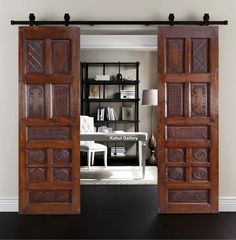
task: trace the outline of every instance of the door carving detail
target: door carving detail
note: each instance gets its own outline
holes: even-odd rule
[[[70,193],[69,191],[30,191],[29,194],[29,199],[30,203],[67,203],[71,202],[71,198]]]
[[[179,168],[169,168],[168,171],[168,176],[170,181],[185,181],[185,173],[184,168],[177,167]]]
[[[28,107],[29,105],[28,112],[28,117],[44,117],[44,86],[42,85],[28,85]]]
[[[167,152],[168,158],[167,158],[169,162],[184,162],[185,160],[185,153],[184,149],[168,149]]]
[[[208,149],[204,148],[193,148],[192,151],[192,161],[194,161],[207,162],[208,160]]]
[[[54,168],[53,171],[53,180],[56,182],[61,182],[70,181],[71,179],[71,172],[69,168]]]
[[[70,163],[71,155],[70,150],[64,149],[54,149],[53,154],[53,162],[56,163]]]
[[[28,173],[29,182],[45,182],[47,180],[46,169],[44,168],[30,168],[28,169],[29,175]]]
[[[209,39],[207,38],[205,39],[192,39],[192,72],[197,73],[204,73],[208,72],[209,60]]]
[[[28,130],[28,138],[29,140],[46,139],[70,139],[70,129],[66,127],[50,128],[43,128],[29,127]]]
[[[27,73],[43,73],[44,71],[44,60],[43,62],[44,56],[44,44],[43,40],[38,40],[28,40],[26,41],[27,49],[27,58],[26,63],[27,69]]]
[[[177,73],[175,72],[182,73],[184,70],[184,39],[168,39],[167,42],[167,72],[170,73]]]
[[[207,84],[192,84],[192,115],[195,116],[207,116],[207,96],[208,98],[207,89]]]
[[[47,159],[46,154],[46,150],[42,149],[29,149],[27,153],[28,163],[29,164],[41,164],[46,163]]]
[[[168,116],[183,116],[184,108],[184,102],[183,93],[184,95],[183,88],[183,84],[173,84],[173,83],[167,85],[167,99],[168,97],[167,104],[167,112]]]
[[[208,168],[198,167],[200,168],[192,168],[192,180],[195,181],[207,181],[208,179]]]
[[[174,203],[182,203],[180,202],[189,203],[199,203],[204,202],[202,203],[208,202],[208,191],[206,190],[169,190],[169,196],[168,194],[169,200],[169,202]]]
[[[207,139],[208,137],[208,127],[206,126],[192,126],[188,127],[176,126],[178,127],[172,126],[168,126],[167,131],[167,136],[168,138],[177,139]]]

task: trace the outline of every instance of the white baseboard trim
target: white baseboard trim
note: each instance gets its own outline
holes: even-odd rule
[[[219,211],[222,212],[236,212],[236,197],[220,197],[219,200]],[[0,212],[18,212],[18,198],[0,198]]]
[[[220,197],[219,200],[219,211],[222,212],[236,212],[236,197]]]
[[[18,198],[14,197],[16,198],[2,198],[4,197],[0,198],[0,212],[18,212]]]

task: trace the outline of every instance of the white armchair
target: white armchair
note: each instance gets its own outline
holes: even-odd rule
[[[96,152],[104,152],[104,164],[106,168],[107,166],[107,146],[106,146],[102,144],[96,143],[93,141],[80,141],[80,151],[82,152],[86,152],[87,154],[88,169],[90,169],[90,165],[94,165],[94,156]],[[83,133],[90,132],[94,132],[94,118],[89,116],[81,115],[80,118],[80,132]]]

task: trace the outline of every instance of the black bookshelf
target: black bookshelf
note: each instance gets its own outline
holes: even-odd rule
[[[118,127],[125,126],[126,123],[134,127],[134,131],[139,132],[139,104],[140,100],[139,95],[139,70],[140,62],[81,62],[81,114],[83,115],[94,116],[95,127],[104,126],[111,127],[115,130],[121,130],[116,128]],[[97,108],[101,108],[108,104],[105,103],[110,103],[109,107],[113,107],[114,104],[118,104],[121,107],[127,106],[125,105],[130,104],[134,107],[134,120],[122,120],[119,116],[118,120],[112,120],[104,119],[103,121],[97,120],[96,114],[94,111],[94,107],[96,103]],[[100,68],[100,75],[106,75],[108,66],[109,68],[109,73],[114,70],[114,74],[112,74],[112,78],[109,80],[95,80],[95,78],[91,78],[90,72],[93,67]],[[122,73],[123,68],[128,69],[132,68],[135,72],[135,76],[133,80],[121,79],[117,79],[116,76],[118,73]],[[120,99],[119,93],[120,95],[120,90],[124,90],[129,84],[134,90],[135,94],[135,98]],[[96,84],[99,94],[98,98],[90,98],[90,87]],[[107,88],[106,86],[109,86],[113,88],[114,92],[117,92],[117,96],[107,98],[106,94]],[[138,156],[138,144],[136,144],[136,159]],[[93,69],[93,75],[95,70]]]

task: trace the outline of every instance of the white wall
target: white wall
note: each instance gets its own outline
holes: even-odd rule
[[[43,20],[50,19],[54,20],[61,19],[65,12],[69,12],[73,19],[85,20],[89,19],[98,20],[166,20],[169,13],[174,12],[177,20],[197,20],[202,19],[203,14],[208,12],[213,20],[229,20],[229,26],[220,26],[220,63],[219,67],[220,79],[220,197],[236,197],[236,154],[235,147],[236,131],[235,124],[236,120],[235,101],[236,84],[235,67],[236,41],[236,0],[180,0],[176,1],[166,0],[147,0],[143,1],[131,0],[101,0],[97,1],[93,0],[72,0],[68,1],[64,0],[23,0],[19,1],[15,0],[0,0],[1,5],[0,12],[0,27],[1,31],[0,40],[0,79],[1,83],[0,92],[0,108],[1,112],[0,127],[0,197],[16,197],[18,194],[18,128],[18,94],[17,90],[18,76],[18,41],[17,26],[10,26],[10,20],[25,20],[30,12],[34,12],[37,18]]]

